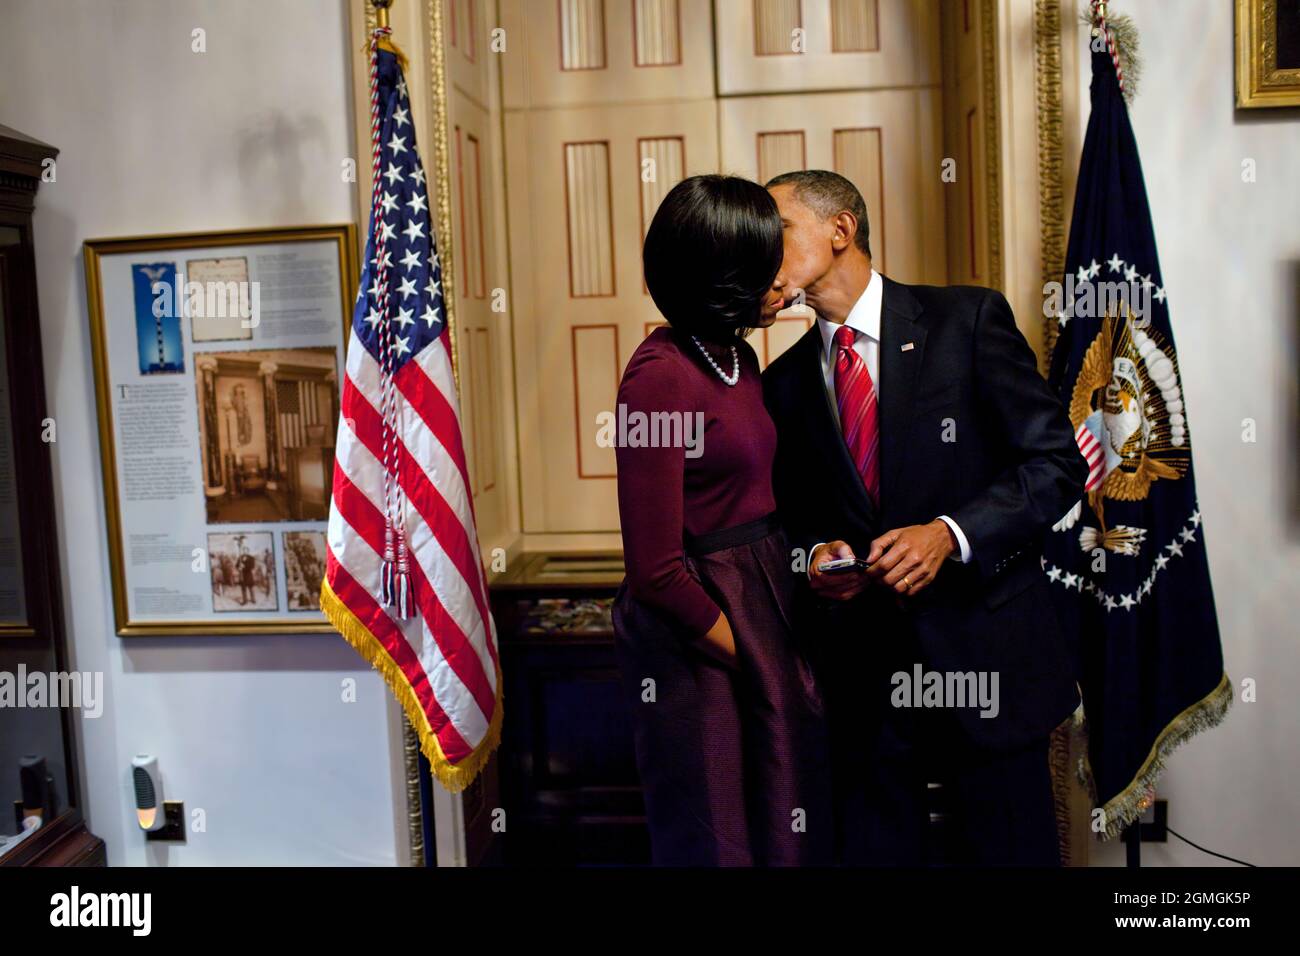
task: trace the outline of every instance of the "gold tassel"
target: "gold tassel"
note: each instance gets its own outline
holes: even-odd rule
[[[420,703],[404,674],[382,645],[334,592],[326,579],[321,586],[321,608],[332,625],[348,643],[380,673],[405,712],[420,741],[421,750],[429,761],[433,775],[450,792],[459,793],[469,786],[484,767],[499,744],[503,713],[502,679],[499,664],[496,669],[496,692],[494,708],[487,733],[473,752],[455,764],[447,759]]]

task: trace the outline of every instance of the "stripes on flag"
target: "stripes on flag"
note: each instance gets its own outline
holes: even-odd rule
[[[1089,466],[1089,472],[1085,486],[1085,491],[1090,492],[1101,483],[1104,476],[1104,450],[1094,434],[1087,426],[1086,422],[1080,424],[1076,431],[1075,436],[1078,446]]]

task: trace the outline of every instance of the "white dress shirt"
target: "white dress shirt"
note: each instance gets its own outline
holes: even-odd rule
[[[883,279],[873,269],[867,286],[845,319],[844,326],[855,330],[854,350],[865,362],[875,389],[878,407],[881,394],[881,385],[879,375],[879,361],[883,296]],[[834,337],[840,326],[818,315],[817,323],[824,344],[821,355],[823,376],[833,415],[838,426],[839,422],[834,380],[836,346]],[[967,538],[954,520],[945,514],[938,517],[944,521],[952,531],[959,545],[960,557],[952,554],[951,559],[967,563],[971,560],[972,552]]]

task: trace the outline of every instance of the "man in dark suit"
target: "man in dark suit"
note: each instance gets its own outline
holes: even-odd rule
[[[855,186],[833,172],[805,171],[781,175],[767,185],[785,220],[785,288],[800,291],[818,316],[813,328],[764,372],[764,398],[778,429],[775,496],[797,559],[806,554],[809,642],[816,646],[830,721],[837,836],[843,862],[913,864],[932,858],[927,785],[938,781],[946,798],[947,858],[969,863],[1059,865],[1048,753],[1049,734],[1078,704],[1077,689],[1040,565],[1040,537],[1082,496],[1087,469],[1064,410],[1040,374],[1003,295],[984,288],[906,286],[872,270],[866,208]],[[859,557],[870,565],[838,573],[819,570],[830,561]]]

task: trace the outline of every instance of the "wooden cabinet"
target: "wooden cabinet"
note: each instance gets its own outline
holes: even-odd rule
[[[67,674],[70,665],[64,630],[51,464],[51,421],[46,412],[31,219],[42,174],[54,161],[58,150],[0,125],[0,671],[12,675],[18,694],[28,694],[31,675]],[[75,723],[70,706],[53,706],[48,698],[40,705],[25,699],[25,706],[0,708],[0,866],[47,865],[106,865],[105,846],[85,827],[76,758]]]
[[[492,587],[492,603],[500,637],[506,718],[496,762],[508,829],[500,842],[499,861],[509,865],[648,865],[650,857],[643,800],[635,762],[631,721],[615,655],[608,610],[624,569],[619,554],[571,553],[562,555],[526,554]]]

